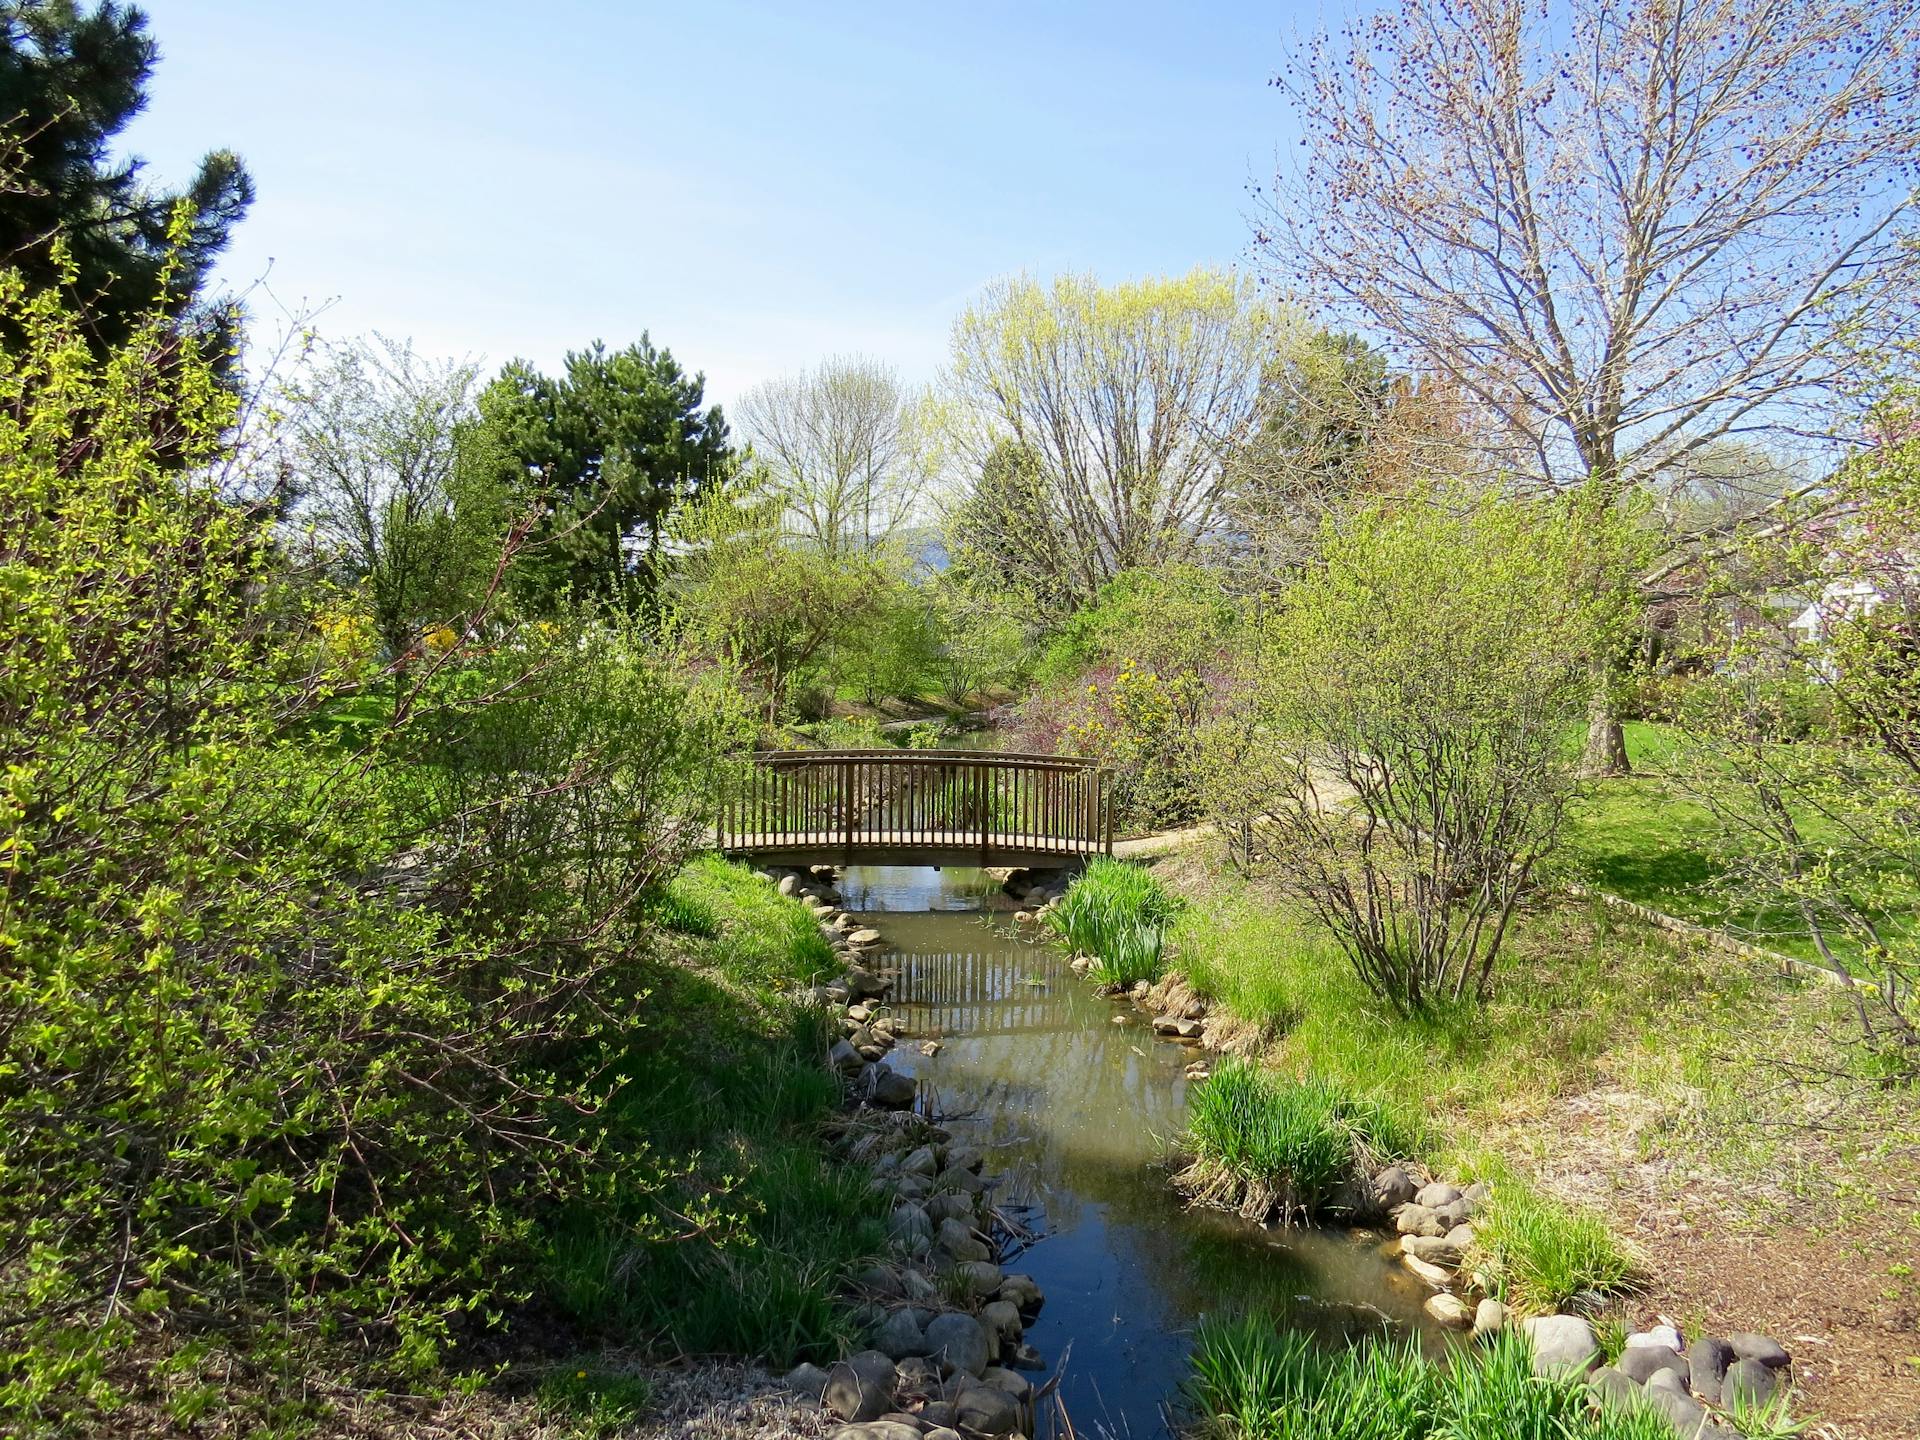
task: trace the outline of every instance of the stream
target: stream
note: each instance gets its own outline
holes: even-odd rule
[[[877,968],[898,971],[891,1006],[914,1027],[888,1063],[917,1077],[923,1096],[953,1135],[985,1153],[987,1173],[1002,1175],[995,1201],[1033,1234],[1000,1257],[1007,1270],[1032,1274],[1047,1300],[1025,1336],[1062,1375],[1059,1392],[1079,1434],[1145,1438],[1169,1434],[1164,1407],[1178,1399],[1194,1324],[1204,1314],[1256,1308],[1335,1340],[1391,1323],[1438,1347],[1440,1334],[1420,1309],[1429,1289],[1381,1253],[1378,1239],[1339,1230],[1269,1228],[1215,1211],[1186,1209],[1169,1185],[1163,1161],[1167,1140],[1182,1128],[1188,1088],[1183,1069],[1200,1052],[1152,1037],[1143,1012],[1105,997],[1072,973],[1058,947],[1016,932],[1012,904],[992,877],[980,870],[852,866],[837,881],[847,909],[867,914],[884,939]],[[923,1056],[915,1042],[932,1036],[943,1043],[935,1057]]]

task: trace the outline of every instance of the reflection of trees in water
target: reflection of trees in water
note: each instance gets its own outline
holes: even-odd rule
[[[900,955],[895,1000],[916,1024],[944,1023],[949,1037],[939,1058],[915,1066],[934,1091],[957,1136],[981,1149],[1002,1179],[995,1196],[1003,1203],[1038,1206],[1049,1231],[1079,1230],[1089,1205],[1104,1206],[1104,1246],[1122,1269],[1138,1269],[1169,1323],[1181,1327],[1199,1314],[1248,1306],[1270,1308],[1331,1336],[1378,1329],[1381,1310],[1400,1322],[1417,1323],[1424,1292],[1370,1243],[1339,1232],[1275,1232],[1217,1212],[1187,1212],[1160,1168],[1166,1143],[1184,1124],[1186,1052],[1153,1040],[1143,1026],[1111,1026],[1113,1005],[1067,971],[1057,955],[1029,947]]]

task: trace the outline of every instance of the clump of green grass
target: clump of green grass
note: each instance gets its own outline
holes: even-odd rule
[[[721,922],[712,902],[688,887],[678,876],[667,885],[643,897],[640,905],[644,922],[675,934],[709,939],[719,936]]]
[[[540,1383],[537,1402],[543,1419],[564,1424],[583,1440],[599,1440],[629,1431],[643,1417],[651,1400],[651,1388],[645,1378],[592,1365],[555,1370]]]
[[[1229,1058],[1192,1094],[1183,1149],[1190,1159],[1176,1182],[1199,1202],[1221,1206],[1253,1218],[1301,1219],[1325,1208],[1340,1185],[1358,1180],[1384,1161],[1419,1153],[1425,1140],[1422,1123],[1380,1094],[1357,1091],[1329,1078],[1310,1074],[1299,1078],[1265,1072],[1243,1060]]]
[[[1510,1304],[1530,1313],[1550,1313],[1578,1300],[1588,1302],[1634,1290],[1644,1274],[1642,1262],[1599,1213],[1566,1204],[1545,1194],[1503,1166],[1493,1178],[1492,1195],[1474,1221],[1475,1243],[1484,1271]]]
[[[1074,881],[1064,896],[1046,912],[1046,921],[1072,950],[1096,959],[1095,978],[1103,983],[1130,985],[1140,980],[1156,981],[1161,973],[1167,932],[1184,907],[1184,901],[1167,890],[1149,870],[1100,856]]]
[[[699,926],[681,933],[718,938],[722,943],[711,947],[710,958],[735,979],[755,983],[776,983],[809,978],[829,971],[835,962],[832,948],[808,909],[760,879],[748,868],[713,855],[696,857],[665,888],[674,912]]]
[[[1642,1407],[1600,1409],[1579,1380],[1536,1378],[1525,1338],[1509,1331],[1484,1348],[1455,1351],[1446,1365],[1427,1358],[1413,1340],[1384,1338],[1325,1350],[1302,1332],[1279,1329],[1262,1317],[1203,1320],[1196,1336],[1188,1392],[1204,1433],[1227,1440],[1541,1440],[1672,1440],[1665,1417]]]
[[[1776,1393],[1763,1403],[1756,1404],[1744,1393],[1736,1392],[1731,1408],[1731,1416],[1735,1429],[1749,1440],[1796,1440],[1812,1423],[1808,1418],[1794,1416],[1791,1412],[1791,1397],[1786,1390]]]

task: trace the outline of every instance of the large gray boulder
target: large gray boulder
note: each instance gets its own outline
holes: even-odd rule
[[[1017,1340],[1023,1333],[1024,1327],[1017,1307],[1011,1300],[997,1299],[982,1307],[980,1317],[984,1326],[1003,1341]]]
[[[1662,1386],[1649,1386],[1642,1391],[1646,1403],[1653,1409],[1664,1415],[1682,1440],[1692,1440],[1700,1434],[1708,1419],[1707,1412],[1697,1401],[1687,1395]],[[1673,1372],[1659,1372],[1666,1375]]]
[[[958,1219],[963,1220],[971,1218],[976,1212],[977,1204],[972,1196],[962,1192],[951,1190],[939,1190],[932,1194],[925,1204],[926,1213],[936,1222]]]
[[[1737,1357],[1754,1361],[1771,1369],[1786,1368],[1790,1363],[1790,1355],[1778,1342],[1765,1335],[1752,1332],[1736,1332],[1727,1337],[1729,1345]]]
[[[1417,1187],[1413,1179],[1402,1166],[1394,1165],[1383,1169],[1374,1176],[1371,1185],[1372,1199],[1381,1212],[1387,1212],[1412,1201],[1417,1193]]]
[[[950,1273],[964,1288],[966,1294],[978,1299],[984,1299],[994,1295],[998,1290],[1004,1278],[999,1266],[990,1261],[962,1261],[953,1266]]]
[[[889,1220],[889,1236],[910,1254],[918,1254],[931,1246],[934,1232],[931,1220],[926,1210],[917,1204],[905,1204],[894,1207]]]
[[[858,1422],[871,1421],[891,1409],[896,1373],[892,1360],[877,1350],[861,1351],[830,1368],[822,1399],[827,1409],[841,1419]]]
[[[988,1437],[1009,1436],[1020,1429],[1021,1419],[1020,1406],[1013,1396],[998,1388],[987,1384],[978,1384],[965,1389],[954,1402],[959,1427],[962,1432]]]
[[[903,1109],[913,1105],[916,1088],[913,1078],[894,1071],[883,1063],[876,1063],[869,1072],[871,1083],[870,1098],[874,1104],[886,1108]]]
[[[1458,1200],[1462,1193],[1457,1187],[1447,1183],[1435,1181],[1421,1188],[1413,1198],[1415,1203],[1429,1209],[1437,1209]]]
[[[1619,1370],[1611,1366],[1603,1366],[1593,1371],[1589,1379],[1589,1383],[1605,1403],[1622,1406],[1639,1404],[1641,1395],[1639,1387]]]
[[[1721,1402],[1724,1408],[1731,1410],[1742,1404],[1756,1408],[1767,1404],[1776,1392],[1778,1384],[1774,1369],[1756,1359],[1744,1357],[1735,1361],[1726,1372],[1721,1388]]]
[[[1402,1235],[1416,1235],[1442,1238],[1448,1228],[1440,1223],[1433,1210],[1415,1203],[1400,1206],[1394,1213],[1395,1230]]]
[[[1402,1238],[1401,1245],[1404,1253],[1434,1265],[1457,1267],[1463,1258],[1463,1248],[1455,1244],[1449,1239],[1410,1234]]]
[[[1555,1314],[1527,1318],[1521,1325],[1532,1345],[1534,1372],[1540,1375],[1584,1375],[1600,1362],[1600,1350],[1594,1333],[1588,1322],[1577,1316]]]
[[[892,1311],[873,1335],[873,1347],[895,1361],[911,1357],[927,1355],[929,1346],[918,1317],[912,1309],[904,1308]]]
[[[820,1367],[809,1363],[801,1363],[787,1373],[783,1382],[790,1390],[816,1401],[820,1399],[828,1380],[828,1373]]]
[[[1616,1367],[1636,1383],[1645,1384],[1656,1373],[1663,1370],[1674,1371],[1685,1383],[1689,1378],[1688,1362],[1678,1352],[1663,1346],[1641,1346],[1625,1348]]]
[[[924,1327],[928,1355],[942,1363],[947,1371],[977,1376],[986,1368],[990,1358],[990,1341],[985,1328],[973,1316],[957,1312],[938,1315]]]
[[[879,1418],[868,1422],[841,1426],[830,1432],[829,1440],[922,1440],[923,1432],[918,1425],[907,1419]]]
[[[961,1220],[947,1219],[940,1223],[936,1237],[938,1245],[957,1261],[986,1261],[991,1259],[991,1250],[976,1237],[970,1226]]]
[[[999,1298],[1012,1302],[1023,1315],[1031,1315],[1039,1309],[1044,1299],[1041,1289],[1030,1275],[1016,1273],[1005,1275],[998,1292]]]
[[[1722,1382],[1728,1369],[1736,1358],[1731,1346],[1725,1340],[1709,1337],[1701,1337],[1693,1342],[1686,1352],[1692,1389],[1701,1399],[1716,1405],[1720,1403]]]

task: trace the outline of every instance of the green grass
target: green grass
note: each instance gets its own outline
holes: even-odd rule
[[[1553,872],[1586,887],[1613,895],[1811,963],[1822,963],[1796,912],[1787,902],[1757,905],[1729,894],[1716,819],[1694,792],[1714,782],[1710,762],[1689,751],[1679,731],[1669,726],[1637,721],[1625,727],[1632,774],[1588,782],[1571,806]],[[1920,893],[1913,894],[1913,905],[1876,917],[1887,933],[1904,938],[1911,934],[1920,905]],[[1802,816],[1803,832],[1817,842],[1823,830],[1819,816]],[[1832,942],[1843,956],[1851,957],[1858,948],[1838,936]]]
[[[1167,931],[1185,906],[1170,892],[1147,869],[1101,856],[1095,859],[1044,916],[1070,950],[1093,957],[1098,962],[1093,976],[1102,983],[1131,985],[1140,980],[1156,981],[1161,973]]]
[[[1538,1191],[1509,1167],[1497,1164],[1487,1173],[1493,1187],[1489,1201],[1474,1218],[1475,1251],[1493,1286],[1508,1303],[1527,1313],[1551,1313],[1578,1299],[1596,1301],[1636,1290],[1645,1270],[1640,1259],[1613,1234],[1605,1218],[1597,1212],[1570,1206]]]
[[[1261,1219],[1277,1213],[1284,1219],[1309,1216],[1323,1209],[1343,1183],[1358,1181],[1388,1159],[1411,1157],[1424,1147],[1424,1128],[1409,1111],[1376,1093],[1358,1091],[1314,1073],[1298,1078],[1265,1072],[1243,1059],[1227,1058],[1191,1096],[1182,1150],[1192,1158],[1179,1183],[1198,1198]]]
[[[1410,1097],[1439,1125],[1467,1135],[1510,1124],[1542,1109],[1563,1092],[1586,1087],[1624,1055],[1641,1053],[1675,1085],[1692,1084],[1708,1069],[1722,1018],[1751,1012],[1782,981],[1678,943],[1660,932],[1592,906],[1543,900],[1517,917],[1497,966],[1491,1000],[1402,1019],[1383,1009],[1358,980],[1345,956],[1311,917],[1238,881],[1221,876],[1218,888],[1185,914],[1169,936],[1169,962],[1218,1005],[1269,1033],[1287,1070],[1324,1076],[1354,1091]]]
[[[1263,1317],[1205,1319],[1197,1329],[1188,1393],[1203,1433],[1224,1440],[1671,1440],[1673,1430],[1663,1417],[1644,1409],[1597,1409],[1588,1388],[1578,1381],[1535,1378],[1525,1338],[1509,1331],[1485,1347],[1455,1350],[1445,1363],[1428,1359],[1411,1340],[1382,1339],[1326,1350],[1302,1333],[1279,1329]]]
[[[709,855],[694,858],[666,889],[663,904],[681,915],[701,917],[701,924],[686,933],[717,937],[721,943],[706,950],[704,957],[741,981],[779,982],[805,980],[836,969],[836,956],[814,917],[802,904],[782,895],[747,868]]]
[[[564,1425],[582,1440],[603,1440],[629,1431],[644,1415],[651,1400],[651,1388],[644,1378],[590,1364],[557,1369],[542,1381],[536,1394],[541,1419]]]
[[[849,1276],[885,1249],[885,1206],[861,1170],[838,1163],[822,1144],[822,1126],[838,1111],[842,1089],[823,1059],[833,1036],[825,1014],[778,999],[779,989],[827,970],[835,958],[807,910],[743,868],[708,856],[691,862],[657,901],[675,936],[648,964],[650,1021],[626,1049],[606,1061],[617,1090],[594,1122],[608,1131],[600,1142],[668,1162],[669,1180],[615,1197],[614,1213],[582,1207],[544,1239],[543,1288],[546,1298],[590,1335],[649,1342],[686,1352],[757,1356],[776,1366],[829,1357],[856,1336],[844,1293]]]

